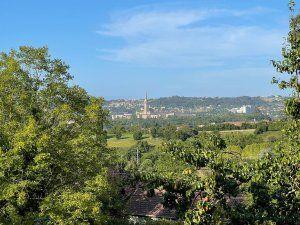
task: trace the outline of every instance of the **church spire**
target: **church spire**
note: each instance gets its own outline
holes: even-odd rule
[[[147,97],[148,99],[147,95],[147,91],[145,96],[144,103],[144,108],[143,112],[146,116],[148,113],[148,101]]]

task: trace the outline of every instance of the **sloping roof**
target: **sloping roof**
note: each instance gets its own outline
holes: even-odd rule
[[[177,213],[175,209],[171,209],[167,208],[163,205],[163,200],[162,191],[155,189],[155,193],[153,197],[148,197],[146,193],[141,189],[143,188],[137,188],[132,194],[129,199],[126,205],[126,213],[133,216],[139,216],[157,218],[176,219],[177,217]]]

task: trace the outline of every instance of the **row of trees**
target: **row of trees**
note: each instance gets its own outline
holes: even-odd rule
[[[174,116],[166,118],[147,119],[147,120],[143,119],[139,119],[133,118],[131,120],[127,119],[120,119],[111,121],[111,125],[120,124],[126,127],[139,126],[146,129],[158,124],[161,126],[165,126],[171,124],[171,125],[180,126],[186,125],[195,127],[201,125],[205,125],[207,126],[213,123],[219,124],[223,123],[227,123],[239,121],[245,121],[245,123],[250,123],[254,121],[271,120],[271,117],[261,114],[229,114],[224,112],[222,113],[200,113],[195,116]],[[284,114],[283,117],[284,119]]]
[[[268,130],[273,131],[278,131],[282,130],[285,123],[285,119],[281,121],[266,122],[252,123],[244,123],[240,126],[235,125],[226,123],[224,124],[215,124],[202,127],[185,126],[181,126],[177,127],[173,125],[169,124],[162,126],[157,123],[153,125],[148,128],[144,129],[138,126],[135,126],[128,128],[118,123],[113,126],[109,131],[109,133],[114,134],[117,139],[121,139],[123,134],[128,133],[132,133],[134,140],[141,140],[144,134],[150,134],[152,138],[162,138],[166,140],[174,139],[178,139],[185,140],[196,135],[200,132],[207,131],[217,131],[249,129],[255,129],[255,134],[261,134],[268,131]]]

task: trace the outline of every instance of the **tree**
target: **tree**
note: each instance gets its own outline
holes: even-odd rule
[[[115,134],[115,135],[117,139],[121,139],[122,135],[125,131],[125,127],[121,125],[118,124],[118,125],[113,126],[111,130],[112,133]]]
[[[133,139],[137,141],[142,139],[143,137],[143,130],[142,132],[141,128],[137,127],[135,127],[132,132],[133,132]]]
[[[132,172],[133,173],[135,173],[139,164],[140,160],[140,159],[143,155],[151,150],[155,146],[148,145],[150,144],[146,141],[142,141],[137,141],[137,143],[135,146],[128,150],[127,155],[126,169]]]
[[[220,221],[220,218],[226,218],[226,214],[221,216],[217,214],[222,206],[223,211],[226,207],[223,203],[226,195],[236,191],[237,184],[233,180],[233,178],[227,176],[229,170],[224,168],[227,173],[224,175],[219,156],[222,155],[225,150],[226,146],[225,142],[218,133],[201,133],[199,136],[182,141],[172,141],[164,145],[164,150],[168,153],[172,154],[179,161],[184,163],[189,166],[183,173],[184,177],[174,179],[170,179],[165,182],[164,187],[167,191],[166,204],[179,210],[181,215],[185,220],[185,224],[215,224],[216,221]],[[203,195],[203,198],[207,198],[205,205],[202,205],[202,201],[196,199]],[[213,201],[218,204],[214,205],[209,201]]]
[[[256,134],[260,134],[264,133],[268,131],[268,125],[266,124],[262,124],[258,125],[259,126],[255,129],[254,133]]]
[[[171,140],[171,139],[175,138],[176,131],[176,127],[173,125],[167,124],[169,125],[164,126],[162,129],[162,133],[163,137],[167,140]]]
[[[249,182],[249,190],[253,197],[253,211],[257,216],[257,222],[261,223],[267,221],[274,224],[297,224],[300,220],[299,212],[300,208],[299,203],[299,198],[300,188],[299,184],[300,176],[299,172],[300,150],[300,98],[299,100],[300,86],[299,80],[300,72],[300,14],[295,15],[295,1],[291,0],[289,5],[291,13],[290,28],[286,43],[282,50],[283,61],[279,62],[272,61],[275,68],[281,73],[286,73],[290,75],[289,79],[280,81],[274,78],[274,83],[277,83],[281,89],[290,88],[293,92],[293,96],[286,101],[286,113],[291,116],[291,120],[287,121],[284,130],[284,137],[282,141],[278,142],[274,149],[266,155],[254,165],[254,173]]]
[[[187,126],[183,126],[179,128],[176,132],[176,138],[177,138],[184,141],[189,138],[194,136],[198,134],[199,133],[195,130]]]
[[[160,126],[159,128],[158,124],[154,124],[156,125],[150,127],[150,133],[153,138],[157,138],[161,135]]]
[[[150,149],[154,146],[148,145],[150,144],[146,141],[139,141],[136,146],[136,148],[138,148],[141,153],[145,153],[150,151]]]
[[[69,81],[73,78],[68,71],[68,66],[60,60],[51,58],[46,47],[37,48],[22,46],[18,51],[12,50],[8,53],[0,53],[0,223],[7,224],[26,224],[44,220],[59,224],[72,224],[76,223],[87,224],[98,222],[102,220],[106,213],[110,194],[115,189],[111,189],[106,172],[108,166],[106,143],[106,132],[102,129],[107,120],[107,112],[102,107],[103,99],[91,97],[81,87],[69,85]]]
[[[278,61],[272,60],[273,65],[279,73],[287,73],[290,77],[287,79],[280,80],[274,77],[272,82],[278,84],[280,89],[291,89],[295,96],[287,100],[286,105],[286,110],[287,114],[293,117],[293,118],[300,119],[300,59],[299,61],[300,55],[300,14],[295,14],[295,1],[291,0],[289,4],[291,13],[290,22],[289,21],[290,26],[290,30],[286,39],[286,41],[282,49],[282,57],[283,57],[282,61]]]

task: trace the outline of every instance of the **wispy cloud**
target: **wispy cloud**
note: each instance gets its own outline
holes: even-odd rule
[[[273,13],[267,9],[258,7],[245,10],[211,9],[158,10],[140,11],[136,11],[125,13],[121,13],[119,17],[115,15],[109,23],[104,25],[98,34],[114,38],[118,38],[124,42],[123,47],[117,48],[101,49],[101,59],[132,64],[142,66],[165,67],[200,67],[221,66],[233,64],[237,60],[248,67],[255,64],[260,60],[276,55],[282,42],[284,34],[282,30],[272,29],[249,23],[235,23],[248,17]]]

